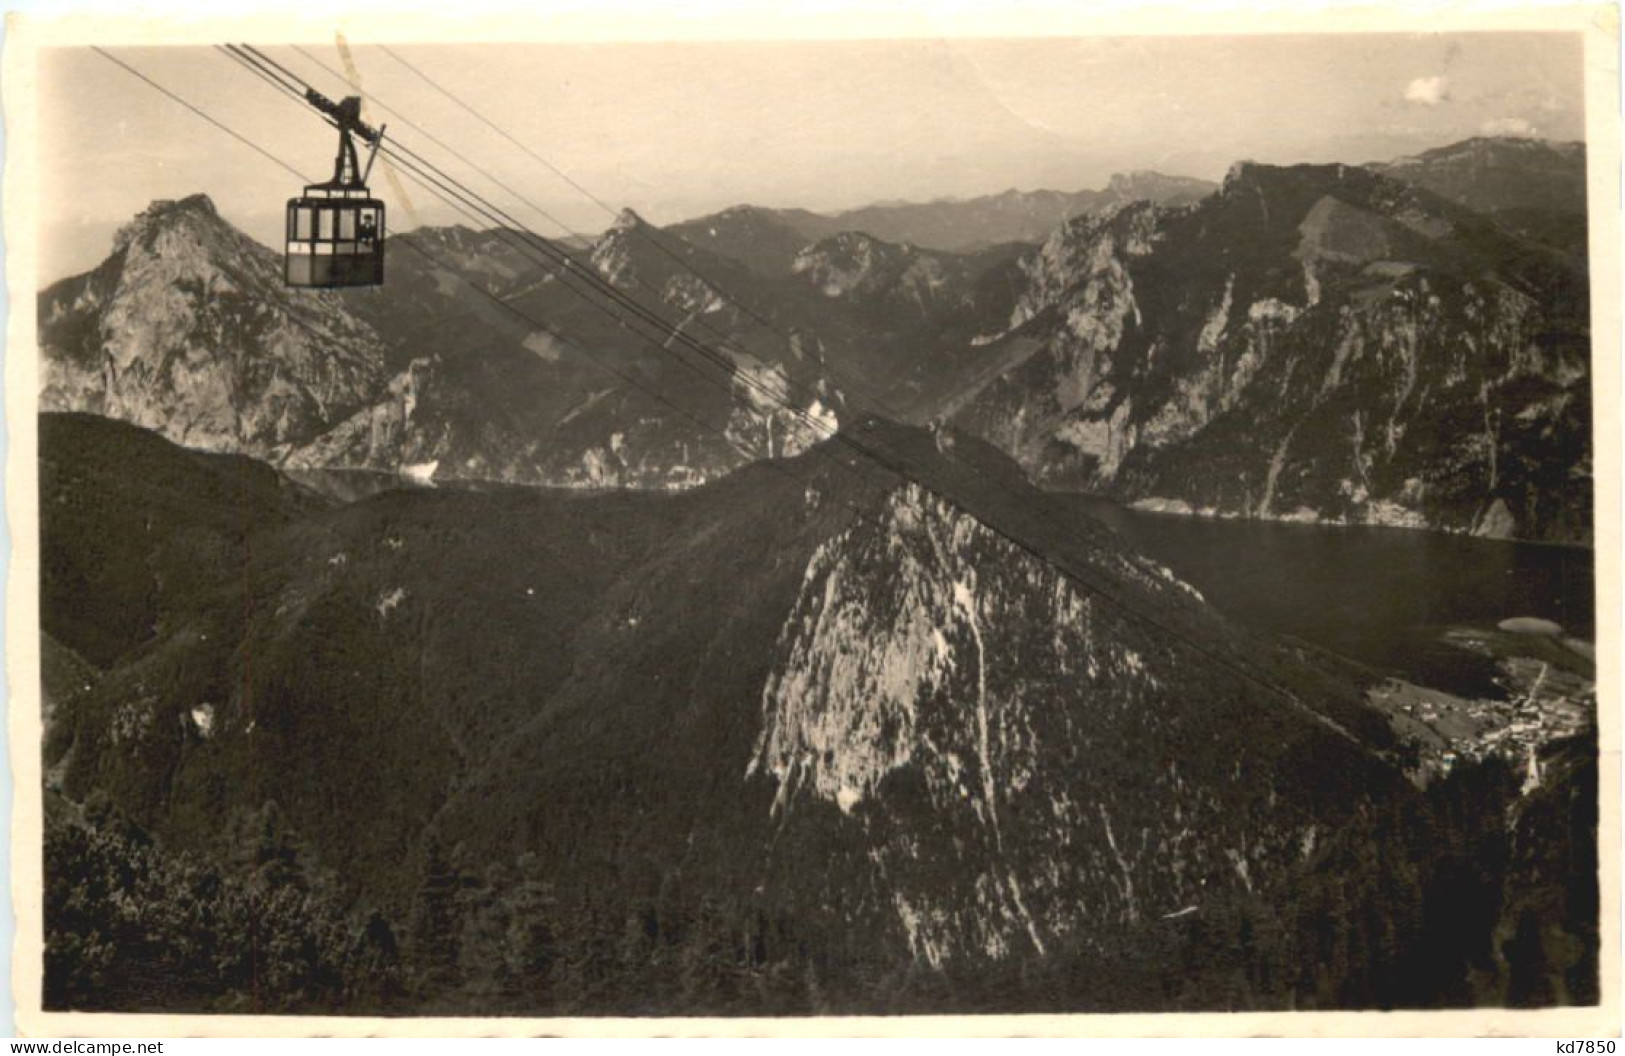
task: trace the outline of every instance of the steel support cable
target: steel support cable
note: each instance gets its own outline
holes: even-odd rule
[[[462,194],[439,185],[439,181],[435,180],[434,177],[424,175],[408,162],[403,159],[397,159],[398,164],[418,183],[450,205],[459,212],[478,223],[480,219],[471,213],[469,209],[478,209],[479,207],[466,199]],[[836,432],[835,439],[842,441],[845,445],[853,448],[861,455],[890,472],[901,481],[910,481],[914,479],[904,470],[892,464],[889,459],[856,442],[847,434]],[[692,415],[673,404],[668,400],[651,392],[650,394],[656,396],[661,402],[678,410],[691,420],[714,432],[719,432],[715,427],[700,421]],[[669,348],[651,340],[645,335],[638,334],[660,351],[670,352]],[[551,333],[559,336],[555,330],[545,324],[541,324],[527,316],[522,316],[535,325],[541,325]],[[1055,565],[1054,561],[1041,554],[1033,548],[1032,553],[1048,564]],[[287,89],[287,94],[298,101],[302,101],[302,96],[296,91],[292,89]],[[603,306],[599,305],[572,288],[572,292],[576,293],[589,303],[603,310]],[[532,232],[532,236],[536,238],[543,247],[552,248],[546,241]],[[673,356],[692,370],[698,370],[681,357]],[[487,291],[473,284],[468,283],[483,295],[490,296]],[[850,469],[854,469],[849,464],[832,459],[837,464]],[[424,253],[423,249],[414,243],[408,243],[417,251]],[[616,374],[629,383],[633,383],[631,378]],[[815,446],[812,450],[824,453],[822,449]],[[486,217],[488,223],[493,217],[488,213]],[[505,230],[498,231],[503,234],[513,234]],[[1105,593],[1097,587],[1095,589],[1097,593]],[[331,120],[324,118],[330,125],[334,124]],[[453,200],[454,194],[461,202]],[[661,325],[660,321],[656,320],[657,325]],[[1018,542],[1011,537],[1010,541]],[[726,435],[722,434],[726,440]],[[650,391],[646,389],[642,391]]]
[[[159,84],[129,64],[119,59],[100,47],[92,46],[92,50],[125,70],[159,92],[279,166],[302,181],[307,178],[298,170],[192,104],[180,96]]]
[[[274,82],[289,90],[302,92],[302,86],[282,68],[273,64],[256,62],[255,67]],[[249,59],[251,54],[258,56],[263,54],[248,44],[229,44],[215,46],[221,48],[242,59]]]
[[[848,445],[856,444],[852,438],[838,432],[831,433],[826,424],[741,370],[735,362],[683,332],[680,328],[659,316],[589,269],[579,267],[573,258],[459,181],[396,140],[384,147],[385,154],[404,166],[411,164],[390,151],[403,149],[436,175],[428,178],[419,172],[419,184],[426,178],[440,185],[430,190],[445,201],[450,194],[498,225],[498,236],[517,234],[532,241],[531,247],[568,268],[602,294],[714,365],[728,377],[728,390],[731,396],[733,383],[740,384],[765,400],[782,408],[821,437],[831,437]],[[566,287],[597,307],[602,308],[566,281]],[[681,356],[673,357],[703,377],[703,373]],[[287,75],[308,89],[308,84],[291,72]],[[903,480],[908,474],[889,466]],[[290,89],[288,95],[303,99],[298,91]],[[458,208],[463,215],[468,216],[468,208]],[[669,352],[669,347],[661,343],[660,350]],[[871,451],[869,457],[881,460]]]
[[[564,180],[611,216],[617,215],[616,210],[579,183],[567,177],[543,157],[406,59],[385,45],[377,46],[436,92],[455,104]],[[825,367],[847,395],[857,398],[861,403],[878,408],[894,418],[902,421],[902,416],[888,407],[882,398],[861,393],[840,377],[827,362]],[[978,471],[978,476],[1013,498],[1022,497],[1002,480]],[[440,147],[475,171],[492,177],[460,152],[440,140]],[[686,267],[686,262],[666,249],[654,235],[642,226],[638,230],[646,240]],[[524,197],[493,178],[511,194],[554,223],[568,231],[561,222],[550,216]],[[1062,532],[1070,532],[1070,526],[1049,515],[1047,509],[1039,516],[1051,527]],[[726,297],[726,291],[696,269],[688,268],[690,272],[711,288]],[[337,73],[318,60],[299,49],[311,61],[336,78]],[[792,340],[789,336],[779,333],[788,345]],[[818,399],[824,395],[813,390],[813,396]],[[729,298],[743,310],[737,299]],[[512,217],[504,213],[507,219],[517,224]],[[766,326],[772,326],[764,320],[759,320]]]
[[[414,122],[399,110],[388,106],[376,96],[369,94],[368,99],[434,143],[453,157],[500,188],[570,236],[585,241],[586,237],[573,229],[488,171]],[[629,305],[638,304],[638,309],[661,320],[657,325],[675,333],[691,321],[716,338],[724,349],[731,347],[741,354],[756,357],[728,335],[710,324],[701,313],[694,313],[691,319],[675,323],[658,316],[654,309],[647,308],[623,290],[591,273],[587,273],[591,280],[603,290],[606,296],[612,296]],[[785,379],[787,391],[799,388],[809,407],[812,400],[825,401],[831,397],[813,386],[790,377],[787,372]],[[499,226],[511,226],[545,242],[545,237],[532,231],[519,220],[482,197],[482,201],[500,216]],[[396,139],[393,143],[397,149],[406,149],[410,155],[448,180],[455,179],[416,151],[406,148]],[[293,46],[296,51],[336,80],[345,80],[338,72],[297,46]],[[822,424],[801,409],[787,404],[787,408],[802,418],[808,427],[822,429]],[[719,286],[693,272],[709,289],[738,306]],[[731,373],[737,372],[737,363],[729,361],[718,364]],[[250,47],[249,49],[272,63],[277,61]],[[714,353],[696,348],[701,355],[714,359]],[[298,75],[277,64],[291,77],[298,79]],[[692,345],[696,342],[684,334],[681,339]],[[747,378],[744,384],[752,384]],[[641,227],[637,230],[646,234]]]
[[[668,246],[648,224],[635,226],[631,231],[758,325],[780,340],[793,352],[795,339]],[[414,124],[397,109],[390,107],[375,95],[368,94],[369,100],[418,131],[431,141],[571,237],[584,242],[592,241],[587,236],[574,229],[443,141]],[[403,58],[391,52],[391,56],[431,87],[469,112],[536,160],[615,219],[620,214],[580,184],[563,173],[545,159],[456,97]],[[725,346],[732,345],[749,354],[733,337],[710,324],[702,315],[695,321]],[[861,398],[867,406],[897,420],[903,420],[903,415],[878,398],[865,395]],[[848,394],[860,394],[861,388],[851,384],[828,362],[822,365],[825,372]],[[342,75],[301,47],[290,45],[299,54],[334,78],[348,83]],[[813,391],[820,399],[825,395],[808,385],[790,379],[791,383]],[[277,62],[274,58],[263,56],[270,62]]]
[[[235,45],[214,45],[215,49],[238,61],[247,65],[251,72],[275,88],[285,91],[295,91],[292,87],[280,78],[256,64],[249,62],[238,50]]]
[[[924,487],[920,482],[911,476],[906,470],[899,467],[884,455],[866,447],[847,434],[838,432],[834,435],[833,439],[844,443],[853,448],[858,453],[879,465],[903,481],[910,481]],[[468,208],[463,208],[449,201],[445,187],[437,188],[424,183],[424,178],[415,173],[419,182],[446,201],[455,207],[466,216],[470,215]],[[1055,565],[1054,561],[1039,551],[1025,544],[1020,540],[1010,536],[1005,533],[999,532],[1006,535],[1007,540],[1016,545],[1025,546],[1032,555],[1048,564]],[[526,229],[527,233],[538,241],[541,246],[551,249],[551,244],[540,236]],[[513,220],[505,214],[499,211],[495,214],[487,211],[487,221],[500,217]],[[461,197],[463,193],[477,198],[478,196],[475,192],[469,191],[466,187],[460,192],[450,192],[457,194]],[[1005,489],[1007,494],[1017,498],[1024,497],[1010,489]],[[654,319],[654,326],[666,327],[664,320]],[[455,178],[445,175],[446,180],[456,184]],[[1065,528],[1065,526],[1059,525],[1054,522],[1048,522],[1055,527]],[[661,351],[671,351],[665,346],[659,345]],[[1104,593],[1099,587],[1092,588],[1098,593]],[[992,478],[979,474],[984,479],[991,480]],[[952,503],[947,497],[938,496]],[[482,208],[477,205],[473,208]],[[994,526],[989,525],[990,529]],[[795,408],[786,408],[792,410]]]
[[[1290,691],[1235,663],[1181,632],[1144,613],[1027,542],[971,513],[963,504],[892,465],[877,453],[869,453],[868,458],[968,517],[1087,592],[1108,601],[1121,615],[1158,631],[1242,679],[1275,696],[1356,744],[1360,742],[1335,722],[1304,704]],[[189,110],[302,179],[290,165],[123,62],[96,47],[96,51]],[[546,322],[535,319],[449,268],[435,256],[414,243],[412,248],[436,265],[451,271],[475,292],[530,324],[553,332]],[[809,486],[812,482],[788,471],[782,460],[768,459],[761,463]],[[642,389],[702,427],[716,430],[655,393]],[[860,520],[882,526],[862,509],[848,502]],[[632,378],[600,364],[642,390]]]
[[[411,167],[419,183],[476,224],[495,224],[495,233],[513,245],[511,237],[518,236],[525,241],[515,246],[530,262],[547,264],[549,275],[557,277],[567,270],[585,279],[593,277],[587,269],[581,268],[572,257],[535,232],[512,226],[512,218],[498,211],[444,171],[396,139],[390,139],[380,150],[403,168]],[[628,308],[637,311],[645,322],[668,334],[675,329],[674,325],[633,303]],[[303,91],[283,84],[282,88],[296,101],[303,101]],[[568,287],[585,300],[587,295],[574,286]],[[336,126],[330,118],[328,124]]]
[[[615,208],[598,197],[534,150],[453,93],[436,82],[419,68],[387,46],[379,44],[379,48],[435,91],[453,102],[595,204],[613,219],[619,215]],[[651,245],[696,278],[710,287],[749,318],[789,345],[793,345],[793,338],[699,270],[656,235],[654,228],[642,227],[637,232]],[[876,396],[867,396],[870,406],[899,421],[906,420],[903,415]],[[839,376],[833,366],[826,363],[825,368],[839,384],[850,385],[847,381]]]
[[[381,49],[435,91],[454,103],[563,179],[611,216],[617,215],[614,209],[580,184],[566,176],[544,158],[387,46],[380,45]],[[903,416],[890,407],[880,397],[864,394],[827,362],[822,366],[846,395],[897,420],[903,420]],[[639,226],[636,230],[648,242],[683,266],[703,283],[749,314],[748,309],[713,281],[666,248],[645,226]],[[441,147],[464,164],[486,176],[544,217],[577,237],[581,237],[527,199],[491,176],[460,152],[441,141],[435,140]],[[1005,482],[986,474],[978,473],[981,477],[1014,498],[1020,498]],[[792,337],[774,329],[765,319],[755,318],[763,325],[779,335],[793,354],[794,344]],[[1050,516],[1043,516],[1044,521],[1058,531],[1069,532],[1069,526]],[[337,73],[301,49],[297,49],[309,60],[337,79]],[[811,399],[822,399],[826,395],[801,382],[803,390],[811,390]],[[787,388],[798,383],[787,377]],[[289,76],[298,76],[282,67]]]
[[[475,223],[492,222],[495,218],[487,211],[483,217],[475,212],[483,210],[462,192],[445,186],[439,179],[422,172],[410,161],[398,155],[390,155],[407,175],[429,192]],[[657,350],[665,352],[704,381],[717,386],[731,398],[734,393],[729,383],[712,377],[684,357],[673,354],[669,348],[646,333],[628,326],[625,320],[608,307],[572,285],[560,275],[560,281],[581,300]],[[610,367],[588,354],[593,361],[619,378],[675,410],[703,428],[720,436],[731,446],[738,447],[725,430],[705,422],[661,394],[641,384],[633,377]],[[546,322],[516,311],[512,305],[460,275],[459,279],[482,295],[513,311],[530,324],[539,327],[585,353],[582,343],[571,339]],[[872,482],[850,464],[840,461],[819,445],[814,445],[811,450],[859,477],[867,487]],[[410,235],[396,237],[395,241],[403,243],[446,270],[456,273],[414,241]],[[282,89],[289,98],[302,102],[304,98],[295,90],[283,85]],[[499,226],[498,235],[517,236],[515,232]],[[829,436],[827,428],[817,422],[818,436]],[[652,324],[658,329],[666,329],[665,321],[655,318]],[[321,114],[323,120],[334,128],[338,126],[330,117]],[[771,400],[772,391],[763,389],[760,394]],[[549,245],[540,236],[529,233],[544,246]],[[522,252],[530,244],[521,242],[516,245]],[[575,275],[588,274],[577,267]],[[563,257],[565,262],[573,266],[575,261]],[[231,53],[232,57],[241,60],[241,56]]]
[[[518,139],[457,96],[438,84],[410,62],[386,45],[379,44],[379,48],[434,90],[455,104],[542,165],[596,204],[610,217],[618,216],[617,211]],[[640,227],[638,231],[647,241],[687,270],[702,282],[725,297],[763,326],[778,333],[789,343],[790,337],[779,332],[766,320],[755,315],[735,297],[731,297],[719,286],[661,243],[652,233]],[[1284,696],[1296,707],[1318,714],[1304,707],[1292,694],[1278,687],[1267,687]],[[902,416],[887,408],[884,402],[877,398],[871,398],[868,402],[900,420]],[[824,364],[838,383],[846,384],[828,364]],[[1054,526],[1063,528],[1046,517],[1040,517]],[[1043,557],[1035,551],[1034,556]],[[1174,633],[1164,628],[1165,633]],[[844,434],[837,433],[837,439]],[[980,473],[986,479],[993,479]]]
[[[556,277],[556,270],[548,270],[539,278],[517,289],[502,295],[505,299],[516,299],[533,292],[542,285]],[[294,90],[279,78],[273,78],[256,67],[249,65],[249,69],[274,88],[291,94]],[[484,309],[473,309],[442,316],[429,325],[439,327],[477,313]],[[215,45],[216,49],[221,51],[241,64],[247,65],[244,59],[235,53],[231,46]],[[332,127],[337,128],[336,122],[324,116],[323,119]],[[293,320],[297,325],[306,326],[308,331],[315,334],[307,325],[297,320]],[[309,178],[301,175],[301,179]]]
[[[846,434],[837,432],[833,438],[838,441],[841,441],[850,446],[860,454],[886,469],[901,480],[908,481],[912,481],[918,484],[919,482],[913,478],[903,469],[897,466],[889,460],[886,456],[865,447]],[[470,215],[468,209],[457,205],[448,199],[446,190],[430,186],[424,182],[424,178],[415,172],[414,176],[420,184],[425,186],[444,200],[451,204],[466,216]],[[542,237],[526,229],[528,234],[533,238],[537,240],[540,245],[551,250],[551,244],[546,242]],[[1053,560],[1034,549],[1031,553],[1047,563],[1054,564]],[[653,321],[655,326],[664,327],[668,325],[664,321],[657,318]],[[665,345],[655,345],[660,351],[671,351]],[[475,193],[464,188],[463,191],[474,197],[478,197]],[[1007,494],[1009,494],[1013,497],[1021,497],[1017,493],[1007,490]],[[1012,538],[1008,539],[1013,543],[1020,544],[1020,540]],[[446,179],[453,183],[457,182],[454,178],[447,176]],[[487,216],[488,220],[493,219],[493,217],[488,211]],[[1055,525],[1055,526],[1064,528],[1064,526]],[[984,476],[983,479],[991,479]],[[507,234],[513,232],[503,232]],[[795,408],[786,408],[793,410]],[[506,216],[505,213],[500,215]],[[475,208],[480,208],[476,205]],[[511,220],[511,217],[506,217]],[[938,496],[945,498],[944,496]]]
[[[99,54],[171,100],[288,172],[303,183],[310,179],[291,165],[245,137],[127,63],[99,47],[92,46],[91,50]],[[333,341],[336,335],[322,330],[295,315],[288,314],[285,321],[324,345]]]

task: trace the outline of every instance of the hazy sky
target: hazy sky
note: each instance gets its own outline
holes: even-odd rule
[[[1383,160],[1479,134],[1519,134],[1566,140],[1583,138],[1582,42],[1577,35],[1500,34],[1174,37],[743,44],[409,46],[397,51],[607,203],[631,206],[655,222],[668,222],[744,202],[831,211],[889,199],[921,200],[1045,187],[1069,190],[1101,186],[1113,172],[1144,168],[1216,179],[1238,158],[1271,162]],[[90,268],[106,254],[113,231],[153,199],[207,192],[227,217],[270,245],[280,242],[283,204],[301,188],[289,174],[87,49],[42,52],[40,68],[42,275],[50,279]],[[211,48],[117,48],[119,57],[318,181],[329,176],[335,136],[327,127]],[[609,220],[599,207],[415,77],[380,49],[354,48],[362,86],[580,232],[600,231]],[[389,202],[393,229],[457,219],[423,190],[407,184],[408,207],[377,169],[371,185]],[[390,134],[492,195],[502,194],[398,121]],[[333,98],[342,85],[287,47],[264,49]],[[503,203],[542,234],[562,233],[523,206]],[[340,69],[334,48],[312,53]]]

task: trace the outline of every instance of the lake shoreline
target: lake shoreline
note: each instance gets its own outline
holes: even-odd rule
[[[1594,542],[1492,536],[1439,526],[1386,523],[1379,521],[1356,521],[1319,518],[1312,520],[1290,514],[1262,516],[1191,507],[1181,500],[1143,499],[1130,502],[1108,493],[1039,486],[1046,495],[1075,497],[1111,504],[1129,512],[1176,519],[1224,523],[1246,523],[1308,529],[1381,530],[1529,546],[1539,546],[1591,553],[1595,552]],[[1175,503],[1186,508],[1175,508]]]
[[[1135,549],[1168,568],[1238,624],[1308,642],[1378,672],[1467,696],[1498,695],[1496,660],[1463,649],[1451,633],[1466,629],[1494,635],[1503,621],[1534,618],[1558,627],[1563,635],[1591,643],[1596,635],[1595,552],[1589,548],[1481,538],[1461,533],[1415,530],[1384,530],[1384,526],[1310,524],[1262,519],[1189,516],[1137,509],[1107,497],[1078,492],[1048,492],[1053,508],[1061,517],[1089,517],[1110,527]]]

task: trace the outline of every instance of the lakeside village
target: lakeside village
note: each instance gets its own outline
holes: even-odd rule
[[[1549,744],[1578,734],[1596,721],[1595,648],[1586,641],[1562,635],[1561,628],[1544,620],[1516,619],[1503,622],[1497,630],[1452,629],[1444,637],[1451,645],[1495,660],[1499,672],[1494,681],[1506,691],[1504,697],[1467,698],[1390,678],[1368,690],[1370,702],[1388,714],[1398,733],[1421,749],[1420,782],[1446,774],[1459,762],[1476,761],[1499,755],[1525,768],[1524,792],[1540,786],[1542,775],[1541,751]]]

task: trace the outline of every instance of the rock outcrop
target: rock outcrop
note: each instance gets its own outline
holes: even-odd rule
[[[200,449],[268,454],[285,445],[308,441],[373,397],[384,386],[385,346],[373,329],[350,313],[336,294],[286,290],[278,257],[222,220],[207,197],[198,195],[178,201],[157,202],[118,232],[111,256],[92,273],[58,283],[40,294],[39,325],[43,352],[41,405],[48,410],[90,410],[151,428],[177,441]]]
[[[1545,246],[1522,240],[1487,218],[1365,169],[1342,166],[1273,167],[1245,164],[1234,167],[1220,194],[1185,208],[1139,204],[1068,223],[1025,263],[1027,285],[998,343],[1017,354],[1007,369],[944,402],[945,414],[1009,450],[1038,477],[1057,486],[1099,489],[1148,505],[1233,516],[1428,527],[1502,537],[1586,541],[1590,532],[1589,305],[1584,270]]]

